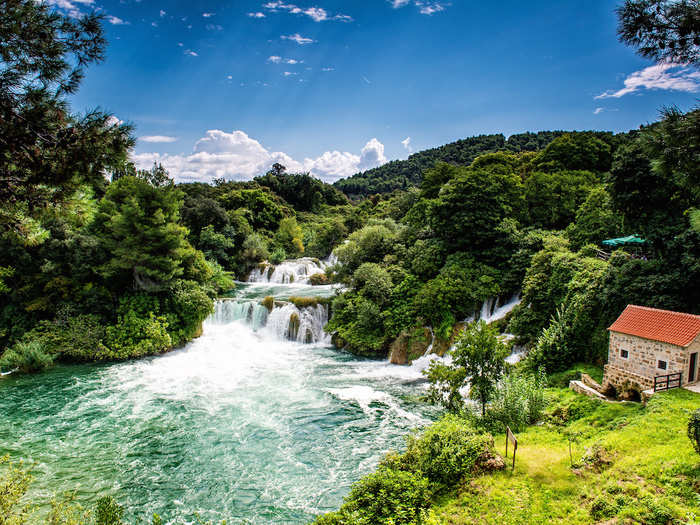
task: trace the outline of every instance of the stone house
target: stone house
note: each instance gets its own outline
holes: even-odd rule
[[[667,376],[680,373],[680,386],[697,383],[700,378],[699,362],[700,358],[700,315],[689,314],[632,305],[628,305],[619,317],[609,328],[610,337],[608,363],[604,369],[603,387],[609,385],[620,386],[626,382],[635,383],[644,389],[654,389],[655,377],[662,381]],[[674,375],[674,386],[678,385],[676,380],[678,376]]]

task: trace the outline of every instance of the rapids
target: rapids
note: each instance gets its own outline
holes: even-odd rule
[[[170,523],[192,522],[197,512],[204,521],[227,519],[228,523],[273,524],[306,523],[320,513],[338,508],[352,483],[373,469],[386,451],[402,447],[407,431],[426,424],[436,415],[434,409],[416,401],[425,386],[420,371],[433,356],[426,356],[409,367],[390,366],[387,362],[359,359],[331,348],[321,329],[329,311],[322,305],[300,309],[284,301],[293,296],[332,296],[334,288],[306,286],[295,280],[294,284],[240,284],[234,295],[217,303],[216,311],[205,323],[203,336],[183,348],[157,357],[118,363],[58,367],[34,376],[12,376],[0,380],[0,453],[35,464],[31,498],[47,504],[53,494],[76,490],[78,500],[87,504],[108,493],[125,506],[128,523],[147,523],[154,511]],[[291,336],[288,329],[292,313],[299,317],[297,336]],[[259,301],[271,294],[277,301],[271,313]]]

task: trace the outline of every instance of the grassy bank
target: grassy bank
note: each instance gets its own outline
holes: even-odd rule
[[[519,445],[515,470],[465,480],[456,490],[439,498],[431,510],[430,522],[443,524],[537,524],[642,523],[646,524],[695,523],[700,519],[700,458],[693,449],[686,435],[686,425],[692,411],[700,407],[700,396],[682,389],[655,395],[646,408],[636,403],[605,403],[585,398],[564,389],[551,389],[552,406],[546,423],[531,427],[518,435]],[[502,453],[506,437],[496,436],[497,449]],[[570,460],[568,435],[573,437],[573,468]]]

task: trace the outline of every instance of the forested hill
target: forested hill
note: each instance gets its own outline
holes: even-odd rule
[[[535,133],[529,132],[511,135],[507,140],[503,134],[481,135],[464,139],[445,145],[412,154],[405,160],[395,160],[373,169],[356,174],[348,178],[337,181],[334,186],[349,196],[355,198],[380,193],[389,193],[397,189],[403,189],[420,184],[424,170],[431,168],[439,161],[462,166],[470,165],[477,156],[486,153],[500,151],[519,152],[538,151],[544,148],[556,138],[567,132],[561,131],[542,131]],[[608,143],[613,134],[606,132],[583,132],[594,134]]]

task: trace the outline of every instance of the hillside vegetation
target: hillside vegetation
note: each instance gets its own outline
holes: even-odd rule
[[[422,450],[421,462],[416,463],[411,440],[402,462],[390,454],[373,476],[402,483],[386,496],[384,509],[365,508],[349,512],[368,490],[368,479],[358,482],[339,513],[327,515],[317,520],[318,525],[343,525],[371,523],[422,523],[427,525],[506,524],[542,524],[637,523],[651,525],[664,525],[672,523],[694,523],[699,513],[700,461],[686,435],[685,427],[692,412],[700,407],[700,395],[680,390],[654,396],[646,408],[636,403],[607,403],[579,396],[567,389],[547,389],[550,407],[544,416],[544,423],[519,432],[515,469],[511,472],[512,448],[507,463],[494,470],[475,469],[475,463],[465,464],[458,479],[446,484],[430,476],[432,469],[453,467],[459,463],[440,454],[440,448],[449,449],[458,432],[469,432],[469,425],[449,418],[433,426],[415,443],[422,443],[437,435],[433,448]],[[411,483],[405,479],[396,480],[396,468],[410,470],[417,479],[426,479],[425,493],[429,496],[415,504],[413,518],[394,521],[386,509],[406,506]],[[505,435],[498,434],[487,448],[492,453],[505,454]]]
[[[511,135],[507,140],[503,134],[483,135],[463,139],[438,147],[421,151],[410,155],[406,160],[396,160],[336,182],[334,186],[353,198],[360,198],[375,194],[390,193],[395,190],[403,190],[420,185],[424,170],[432,168],[438,161],[456,165],[469,165],[478,155],[500,151],[516,153],[541,151],[552,141],[566,132],[562,131],[543,131],[535,133],[530,132]],[[614,140],[611,133],[599,132],[591,132],[600,138],[610,141]]]

